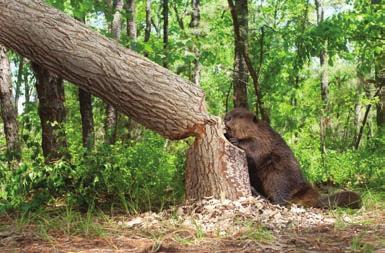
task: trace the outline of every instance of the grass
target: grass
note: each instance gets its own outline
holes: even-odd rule
[[[369,253],[374,252],[374,246],[368,243],[364,242],[361,235],[357,235],[359,236],[354,236],[351,243],[351,248],[353,251],[354,252]]]
[[[239,238],[243,241],[248,241],[259,242],[268,243],[274,240],[274,236],[271,230],[270,230],[265,227],[255,223],[254,221],[245,221],[243,225],[244,229],[244,230],[240,232],[240,234]]]
[[[22,213],[18,214],[14,217],[13,224],[8,225],[11,227],[15,227],[15,232],[22,232],[29,228],[33,228],[39,238],[43,240],[50,241],[51,239],[50,233],[58,233],[69,236],[100,237],[104,236],[106,232],[103,225],[99,221],[99,217],[103,216],[90,209],[87,213],[83,214],[70,208],[65,208],[65,210],[61,209],[55,210],[50,209],[42,210],[42,209],[34,212]]]

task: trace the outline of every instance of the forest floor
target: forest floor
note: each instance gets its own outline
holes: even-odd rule
[[[120,214],[109,215],[95,212],[81,213],[65,208],[55,208],[25,215],[8,214],[0,216],[0,252],[190,252],[334,252],[370,252],[385,253],[385,209],[381,206],[368,208],[364,207],[357,211],[345,210],[337,210],[325,212],[315,209],[304,209],[300,207],[292,207],[284,208],[271,205],[260,200],[248,199],[235,203],[210,199],[205,202],[177,208],[157,213],[148,213],[131,216]]]

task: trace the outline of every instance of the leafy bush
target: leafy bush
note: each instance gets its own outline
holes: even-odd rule
[[[182,142],[170,143],[160,136],[149,131],[145,131],[141,140],[131,145],[118,144],[114,145],[100,145],[95,150],[88,152],[84,150],[72,158],[72,162],[59,161],[51,165],[46,165],[39,161],[31,163],[21,163],[15,171],[8,170],[3,163],[0,177],[2,190],[0,198],[3,208],[18,207],[33,209],[51,201],[65,198],[80,208],[87,208],[94,205],[115,206],[119,209],[123,208],[127,211],[135,211],[158,209],[170,204],[174,204],[182,199],[184,190],[183,181],[184,154],[186,145]]]

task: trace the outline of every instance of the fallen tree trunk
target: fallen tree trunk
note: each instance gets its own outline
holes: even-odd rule
[[[117,43],[102,36],[88,28],[80,22],[36,0],[0,0],[0,42],[24,56],[94,95],[99,97],[147,127],[170,139],[180,139],[189,136],[197,137],[187,159],[186,190],[188,198],[201,198],[207,196],[226,197],[234,199],[243,196],[250,195],[245,158],[241,151],[230,153],[236,150],[223,136],[222,125],[215,117],[209,115],[206,109],[204,98],[204,92],[198,87],[136,53],[123,47]]]

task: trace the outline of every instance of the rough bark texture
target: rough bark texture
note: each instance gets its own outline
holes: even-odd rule
[[[21,152],[19,138],[18,129],[17,114],[16,109],[13,102],[12,95],[12,86],[10,65],[8,57],[6,53],[7,52],[6,48],[0,45],[0,103],[1,115],[3,123],[7,147],[7,155],[8,159],[13,160],[19,160]]]
[[[200,23],[200,0],[192,0],[192,9],[190,27],[192,30],[193,34],[197,37],[201,36],[200,35],[199,27]],[[197,85],[201,84],[200,83],[200,77],[201,67],[199,59],[200,58],[200,54],[199,49],[195,46],[194,45],[193,51],[195,58],[193,61],[194,66],[193,67],[192,76],[191,81]]]
[[[164,53],[165,57],[163,62],[163,66],[166,68],[168,68],[168,18],[169,20],[168,14],[169,16],[169,11],[168,0],[161,0],[163,1],[162,3],[163,27],[163,41]]]
[[[94,124],[92,106],[92,98],[91,94],[81,88],[79,88],[79,95],[78,93],[79,99],[80,110],[82,125],[82,139],[83,147],[85,147],[89,149],[93,147],[94,143]]]
[[[81,23],[37,1],[12,1],[0,0],[0,41],[21,54],[44,66],[52,72],[57,74],[97,96],[116,106],[122,111],[126,113],[149,128],[154,130],[171,139],[178,139],[204,132],[204,125],[212,119],[205,110],[204,93],[200,88],[183,79],[160,66],[127,49],[89,29]]]
[[[247,0],[240,0],[235,2],[235,9],[238,17],[238,21],[239,29],[241,40],[238,41],[237,37],[234,32],[234,41],[235,46],[234,55],[234,67],[233,78],[234,100],[234,107],[241,107],[248,108],[247,93],[248,72],[244,57],[243,56],[242,47],[244,47],[247,51],[248,25],[248,9]],[[240,44],[242,44],[241,48]]]
[[[220,126],[216,123],[216,119],[208,114],[205,106],[203,90],[190,82],[186,81],[162,67],[121,46],[116,43],[101,36],[81,23],[36,0],[0,0],[0,41],[22,55],[47,68],[50,72],[55,73],[97,96],[116,106],[120,110],[151,129],[171,139],[179,139],[195,135],[197,139],[189,154],[186,179],[188,197],[194,198],[212,195],[233,198],[250,195],[245,157],[242,152],[225,140]],[[210,185],[200,183],[205,182]]]
[[[204,197],[211,196],[223,198],[236,199],[242,196],[246,196],[251,195],[249,177],[247,169],[246,155],[242,150],[229,143],[223,135],[222,122],[219,119],[216,128],[208,126],[206,130],[206,134],[196,138],[195,143],[189,148],[186,164],[186,195],[187,199],[200,199]]]
[[[36,80],[36,89],[39,102],[38,108],[42,131],[42,146],[45,162],[48,163],[64,158],[68,155],[66,138],[64,126],[65,121],[64,90],[63,79],[54,74],[50,73],[47,69],[32,62],[32,68],[35,74]]]

